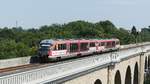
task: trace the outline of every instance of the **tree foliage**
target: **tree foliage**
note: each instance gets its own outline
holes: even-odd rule
[[[120,39],[121,44],[124,44],[135,43],[135,36],[142,40],[140,41],[149,41],[150,39],[150,28],[143,28],[139,34],[137,34],[137,31],[135,26],[134,25],[131,31],[127,30],[124,28],[118,28],[111,22],[107,20],[105,21],[101,21],[96,23],[92,23],[85,21],[78,20],[80,21],[76,21],[70,22],[66,24],[58,24],[46,25],[42,26],[38,29],[30,28],[32,29],[23,29],[22,27],[14,28],[16,27],[10,28],[6,28],[8,27],[2,28],[0,30],[0,59],[1,59],[26,56],[35,55],[37,52],[39,42],[44,39],[76,39],[83,38],[88,39],[95,38],[93,39],[100,38],[104,39],[109,38],[116,38]]]

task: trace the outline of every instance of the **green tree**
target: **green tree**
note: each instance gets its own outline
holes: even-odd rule
[[[64,39],[83,38],[87,39],[94,38],[94,39],[99,38],[116,38],[120,39],[121,44],[124,44],[135,43],[135,39],[137,39],[136,42],[140,42],[150,41],[150,27],[146,28],[142,28],[141,32],[138,32],[138,34],[135,26],[132,27],[131,31],[127,30],[124,28],[117,28],[112,22],[108,20],[104,21],[100,21],[95,23],[87,22],[88,21],[77,20],[79,21],[75,21],[63,24],[58,24],[46,25],[42,26],[37,29],[33,28],[27,29],[23,29],[22,27],[18,27],[8,28],[9,27],[1,28],[0,31],[0,59],[12,58],[17,57],[28,56],[37,54],[37,52],[38,46],[40,41],[44,39]],[[139,40],[140,38],[140,41]]]

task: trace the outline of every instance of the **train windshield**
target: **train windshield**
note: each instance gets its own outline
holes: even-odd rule
[[[41,43],[40,46],[44,45],[48,46],[53,44],[50,43]]]
[[[40,51],[48,51],[49,50],[49,46],[41,46],[40,49]]]

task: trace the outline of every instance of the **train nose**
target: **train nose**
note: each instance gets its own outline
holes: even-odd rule
[[[39,61],[40,63],[44,63],[48,62],[48,51],[39,51]]]
[[[48,55],[48,51],[39,51],[39,55],[42,57],[43,56],[47,56]]]

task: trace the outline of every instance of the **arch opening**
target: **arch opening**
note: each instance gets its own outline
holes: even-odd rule
[[[131,84],[131,69],[129,65],[126,71],[125,82],[125,84]]]
[[[99,79],[98,79],[93,83],[96,84],[102,84],[101,80]]]
[[[147,68],[147,57],[145,57],[145,71]]]
[[[118,69],[115,75],[115,77],[114,84],[121,84],[121,78],[120,71]]]
[[[138,63],[136,62],[134,69],[134,77],[133,84],[139,84],[138,81]]]
[[[148,56],[148,69],[150,69],[150,56]]]

